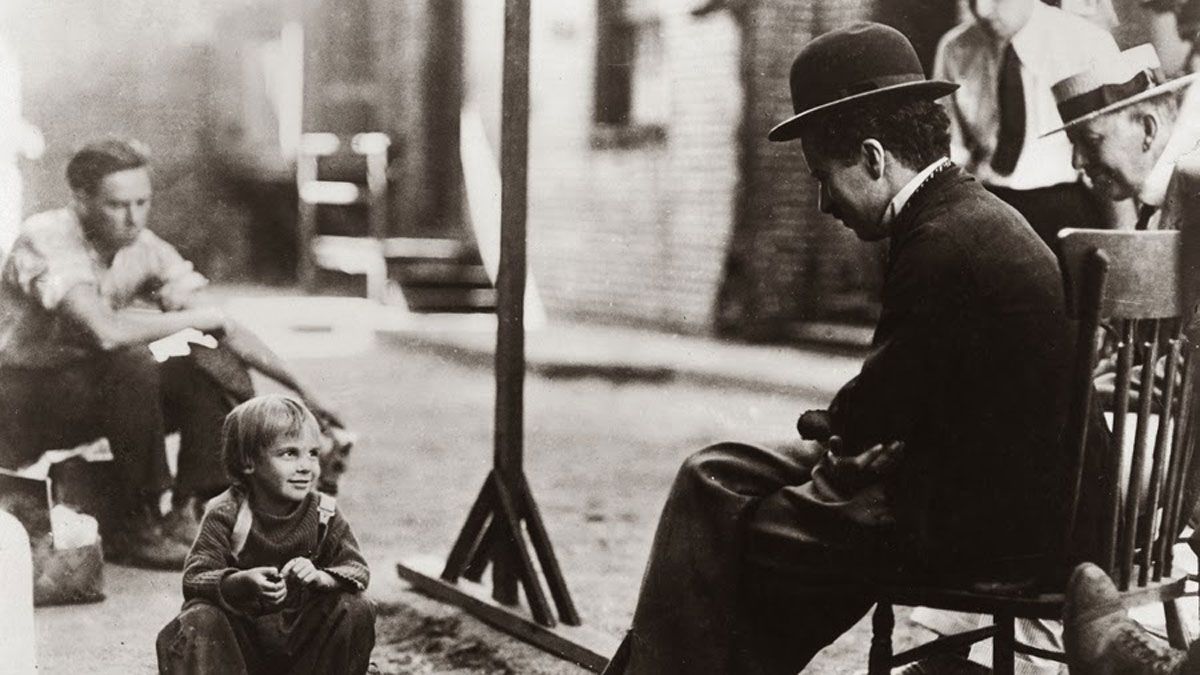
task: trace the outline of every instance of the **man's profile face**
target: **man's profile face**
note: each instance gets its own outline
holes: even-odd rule
[[[1012,39],[1028,21],[1034,9],[1034,4],[1041,0],[970,0],[969,7],[971,12],[985,29],[995,38],[1000,41],[1007,41]]]
[[[887,237],[887,232],[880,224],[884,205],[878,194],[879,187],[869,174],[864,159],[842,160],[825,155],[814,147],[812,143],[802,140],[801,144],[806,161],[813,176],[819,183],[819,209],[837,219],[864,241],[876,241]]]
[[[1145,134],[1142,126],[1136,119],[1118,112],[1097,117],[1067,129],[1067,133],[1073,147],[1073,164],[1076,169],[1085,172],[1097,192],[1114,201],[1120,201],[1138,194],[1152,165],[1148,160],[1145,146]]]
[[[151,201],[152,189],[149,171],[144,167],[110,173],[102,179],[93,193],[76,192],[75,196],[80,208],[80,217],[87,231],[98,243],[112,251],[118,250],[132,243],[146,226]]]

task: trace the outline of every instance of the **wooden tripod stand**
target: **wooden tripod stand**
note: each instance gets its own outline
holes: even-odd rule
[[[563,623],[578,626],[580,621],[559,566],[547,532],[523,472],[524,303],[526,280],[526,240],[529,86],[529,0],[510,0],[506,5],[502,107],[504,114],[501,138],[502,189],[501,194],[501,256],[497,281],[498,303],[498,325],[495,367],[497,388],[494,443],[494,464],[450,553],[441,579],[454,584],[460,576],[478,582],[490,561],[493,569],[493,598],[504,605],[516,605],[518,583],[523,588],[534,619],[545,627],[556,625],[525,542],[524,523]]]
[[[505,605],[516,605],[518,581],[523,588],[534,619],[543,626],[554,626],[555,622],[524,540],[522,522],[526,527],[562,622],[574,626],[580,625],[580,619],[568,590],[534,499],[523,474],[518,472],[507,481],[499,468],[489,474],[450,553],[441,578],[453,584],[460,576],[478,582],[490,560],[493,567],[493,598]]]
[[[524,304],[526,281],[526,236],[529,93],[529,34],[530,0],[506,0],[505,21],[501,148],[500,156],[502,173],[500,261],[496,284],[498,296],[495,368],[497,390],[495,416],[493,466],[447,559],[439,581],[405,564],[397,565],[398,573],[421,591],[460,606],[492,624],[595,671],[603,668],[606,659],[599,653],[549,630],[557,624],[538,574],[544,575],[563,625],[579,626],[581,621],[552,548],[550,539],[523,471]],[[489,564],[493,570],[492,596],[496,604],[485,602],[457,584],[460,578],[479,582]],[[523,588],[535,625],[509,609],[519,602],[519,588]],[[536,567],[526,544],[527,535],[538,558]]]

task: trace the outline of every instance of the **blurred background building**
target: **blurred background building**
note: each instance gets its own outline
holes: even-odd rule
[[[22,162],[25,214],[61,205],[68,196],[61,173],[70,154],[87,140],[106,135],[129,135],[149,143],[157,162],[154,227],[215,279],[292,284],[298,264],[296,171],[302,132],[382,132],[388,136],[384,235],[424,244],[455,240],[459,270],[439,270],[416,248],[399,247],[386,269],[393,283],[417,289],[439,274],[450,288],[468,289],[457,309],[488,310],[486,259],[475,248],[492,246],[498,144],[503,3],[499,0],[173,0],[7,0],[0,9],[4,35],[21,65],[22,118],[42,129],[45,156]],[[938,38],[963,16],[965,0],[533,0],[529,230],[530,270],[549,316],[768,340],[811,338],[862,340],[875,315],[882,265],[880,246],[866,246],[816,209],[814,186],[795,145],[766,143],[766,131],[791,111],[786,82],[792,55],[812,36],[855,20],[873,18],[908,33],[928,67]],[[1132,0],[1066,0],[1075,10],[1112,24],[1122,46],[1145,40]],[[334,232],[361,233],[369,219],[362,206],[321,212]],[[322,165],[322,176],[360,171],[361,157]],[[455,308],[446,290],[430,306]],[[417,290],[409,290],[409,304],[421,305]]]

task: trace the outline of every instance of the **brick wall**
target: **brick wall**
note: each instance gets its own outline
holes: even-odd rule
[[[749,4],[743,16],[748,44],[745,67],[748,91],[743,168],[745,185],[721,296],[717,329],[726,334],[763,339],[788,338],[796,324],[829,323],[869,324],[877,313],[877,297],[882,271],[882,244],[862,244],[846,228],[817,210],[815,184],[810,177],[797,144],[766,142],[768,129],[792,113],[787,83],[790,64],[797,51],[815,35],[864,19],[880,20],[913,35],[927,65],[938,37],[952,22],[954,0],[892,0],[874,3],[851,0],[826,0],[804,3],[781,0],[762,0]]]
[[[596,54],[596,4],[588,1],[537,0],[533,7],[529,181],[529,264],[551,314],[704,332],[710,328],[731,229],[738,180],[737,145],[743,94],[739,68],[740,35],[736,23],[725,13],[699,18],[690,15],[696,0],[663,0],[656,5],[661,29],[669,116],[662,139],[650,138],[629,147],[593,147],[593,94]],[[500,21],[469,1],[466,13],[468,91],[481,107],[494,137],[499,125],[496,83],[499,77]]]
[[[798,322],[869,324],[875,315],[882,267],[882,246],[863,244],[834,220],[817,213],[814,188],[796,144],[770,144],[764,139],[770,127],[791,113],[786,77],[795,52],[812,36],[863,18],[883,20],[911,34],[928,66],[937,37],[956,20],[956,0],[815,0],[745,0],[696,18],[690,11],[705,4],[696,0],[637,0],[636,7],[655,6],[660,17],[670,114],[661,140],[622,148],[594,148],[592,116],[597,27],[596,3],[536,1],[533,6],[529,233],[531,268],[552,314],[595,320],[643,323],[669,328],[761,338],[787,337]],[[465,0],[467,93],[481,108],[493,139],[498,136],[502,14],[484,0]]]

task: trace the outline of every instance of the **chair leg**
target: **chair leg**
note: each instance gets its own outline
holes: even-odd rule
[[[869,675],[887,675],[891,670],[891,663],[893,654],[892,645],[892,633],[894,626],[894,614],[892,604],[882,601],[877,604],[872,617],[872,626],[873,632],[869,656],[868,671]]]
[[[1178,649],[1187,650],[1191,642],[1191,636],[1183,619],[1182,612],[1178,600],[1170,600],[1163,603],[1164,612],[1169,644]]]
[[[1010,615],[999,615],[994,615],[994,621],[998,632],[993,639],[993,674],[998,675],[1013,675],[1015,668],[1015,654],[1014,650],[1015,636],[1015,619]]]

